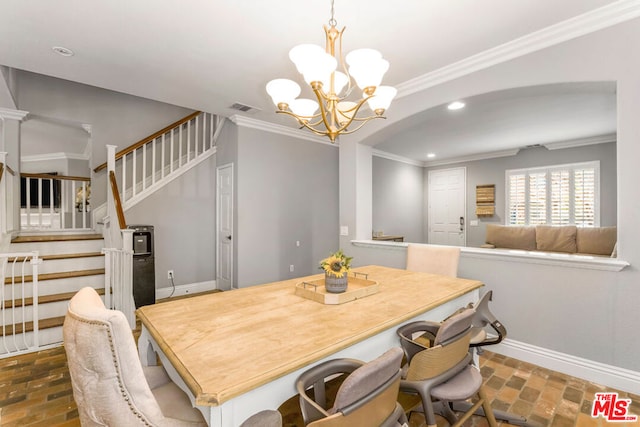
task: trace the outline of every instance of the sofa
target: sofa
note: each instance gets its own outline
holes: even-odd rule
[[[510,226],[487,224],[485,244],[480,247],[487,248],[495,248],[516,249],[530,251],[540,251],[616,257],[617,226],[601,227],[577,227],[573,225],[565,226],[549,226],[545,225],[531,226]]]

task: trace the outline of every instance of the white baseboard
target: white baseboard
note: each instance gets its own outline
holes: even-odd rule
[[[640,372],[634,371],[558,352],[513,340],[507,338],[500,344],[486,347],[487,350],[530,363],[579,378],[617,390],[629,392],[637,395],[640,394]]]
[[[216,280],[201,282],[176,286],[172,296],[173,287],[167,287],[156,289],[156,299],[162,299],[172,297],[180,296],[197,293],[209,291],[216,289]]]

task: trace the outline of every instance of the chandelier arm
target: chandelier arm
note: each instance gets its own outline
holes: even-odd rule
[[[324,136],[328,136],[330,132],[326,131],[320,131],[312,127],[316,125],[317,124],[321,123],[321,121],[319,121],[314,124],[310,124],[301,119],[300,117],[289,111],[276,111],[276,113],[282,113],[290,116],[296,119],[301,126],[302,127],[306,128],[311,131],[317,135]]]
[[[366,119],[363,119],[364,121],[358,125],[355,129],[351,130],[343,130],[339,133],[344,135],[353,133],[355,132],[361,128],[369,121],[373,119],[386,119],[386,117],[382,116],[371,116]]]
[[[290,111],[286,110],[276,110],[277,115],[278,114],[286,114],[298,120],[300,120],[304,118],[307,119],[312,119],[320,117],[320,113],[316,114],[312,116],[300,116]],[[319,121],[315,123],[320,123],[320,121]]]
[[[336,133],[341,133],[354,121],[363,121],[362,125],[371,118],[356,119],[357,114],[366,101],[372,97],[372,94],[358,101],[356,106],[347,111],[353,111],[352,115],[347,122],[336,130]]]

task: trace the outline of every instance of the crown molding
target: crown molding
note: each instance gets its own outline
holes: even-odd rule
[[[541,50],[608,27],[640,17],[640,0],[619,0],[615,2],[558,23],[487,50],[446,66],[396,85],[398,92],[396,99],[404,97],[513,59]],[[320,137],[304,131],[236,114],[229,118],[238,126],[246,127],[334,146],[338,146]],[[514,155],[517,151],[512,154],[499,154],[491,153],[480,158],[462,158],[449,161],[445,160],[441,162],[424,162],[424,166],[433,166],[471,160],[476,160]]]
[[[21,163],[30,162],[48,161],[57,160],[89,160],[89,157],[84,154],[74,153],[56,152],[58,153],[51,153],[35,155],[21,156]]]
[[[423,167],[425,166],[425,162],[412,159],[394,154],[384,151],[376,149],[372,149],[372,155],[378,157],[404,163],[415,166]]]
[[[319,143],[332,146],[337,148],[338,144],[333,144],[324,138],[315,135],[306,131],[292,128],[285,126],[264,121],[236,114],[229,117],[232,122],[241,127],[246,127],[287,136]]]
[[[473,155],[457,157],[453,158],[434,161],[428,161],[424,162],[424,167],[429,167],[445,165],[458,163],[497,158],[502,157],[507,157],[516,155],[520,150],[520,148],[514,148],[516,149],[511,149],[477,154]]]
[[[10,109],[4,108],[0,108],[0,119],[8,119],[22,121],[29,113],[30,112],[19,110]]]
[[[398,90],[397,99],[464,76],[506,61],[606,28],[636,18],[640,16],[640,0],[620,0],[558,23],[503,44],[407,81],[396,86]]]
[[[610,134],[600,135],[596,136],[574,139],[570,140],[547,143],[541,144],[549,150],[553,150],[571,148],[605,143],[616,142],[617,140],[617,133],[612,133]]]

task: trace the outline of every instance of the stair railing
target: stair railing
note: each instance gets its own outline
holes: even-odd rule
[[[116,146],[108,145],[107,150],[108,163],[107,168],[107,175],[109,179],[109,185],[107,185],[107,214],[103,222],[103,235],[105,239],[105,247],[102,251],[105,255],[105,304],[108,308],[120,310],[124,313],[132,329],[135,329],[135,306],[133,296],[133,229],[127,229],[123,208],[120,201],[118,187],[114,172],[115,164],[115,152]]]
[[[20,253],[0,253],[0,357],[5,357],[30,352],[39,348],[38,279],[38,267],[41,262],[37,251]],[[31,274],[27,274],[29,263],[31,267]]]
[[[103,234],[105,238],[105,300],[109,306],[124,312],[133,328],[135,327],[135,304],[133,298],[133,230],[128,230],[124,214],[125,210],[146,197],[164,185],[213,155],[216,149],[215,143],[220,133],[224,119],[209,113],[195,112],[116,153],[116,146],[107,145],[107,162],[95,168],[93,172],[97,173],[107,168],[107,192],[106,215],[103,220]]]
[[[124,149],[115,153],[114,171],[118,180],[121,202],[125,210],[155,191],[160,186],[209,157],[215,150],[215,141],[221,127],[222,119],[216,115],[197,111]],[[107,162],[95,168],[94,172],[99,172],[107,167],[109,157]]]
[[[85,177],[66,176],[47,174],[41,174],[21,173],[22,198],[21,225],[21,230],[43,230],[47,229],[76,230],[87,230],[92,228],[92,223],[90,199],[91,191],[91,178]]]

